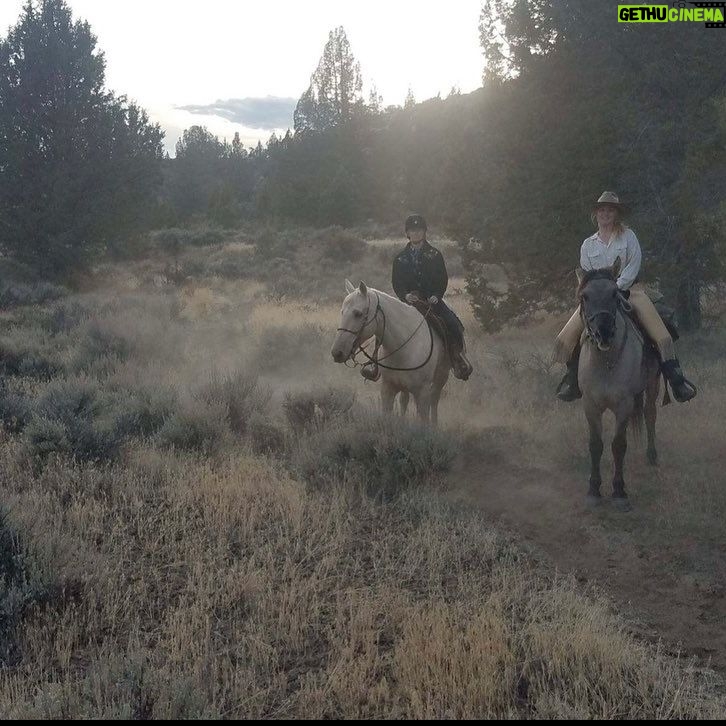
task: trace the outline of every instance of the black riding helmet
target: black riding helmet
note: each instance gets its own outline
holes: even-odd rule
[[[427,225],[424,217],[418,214],[415,214],[408,216],[405,222],[405,233],[412,229],[421,229],[425,231],[427,230]]]

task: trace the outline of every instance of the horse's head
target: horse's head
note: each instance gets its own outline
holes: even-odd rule
[[[617,282],[621,267],[621,261],[619,257],[612,268],[607,268],[585,272],[578,268],[576,272],[579,283],[578,288],[578,297],[581,312],[587,332],[600,350],[605,351],[609,350],[615,335],[617,314],[619,299],[619,290]]]
[[[331,352],[334,362],[343,363],[349,360],[356,350],[357,346],[369,338],[375,333],[376,325],[377,307],[375,301],[375,295],[371,295],[366,286],[362,281],[357,289],[350,281],[346,279],[346,289],[347,295],[343,302],[341,313],[341,321]]]

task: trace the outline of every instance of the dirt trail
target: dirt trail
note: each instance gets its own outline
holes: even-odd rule
[[[514,534],[546,566],[575,575],[579,581],[608,595],[633,626],[634,635],[652,642],[661,640],[667,651],[695,657],[699,666],[710,666],[726,674],[726,546],[710,547],[708,556],[704,556],[702,544],[695,539],[675,538],[669,541],[667,531],[657,544],[649,543],[643,533],[653,522],[653,512],[635,495],[635,485],[630,489],[635,510],[625,514],[617,512],[605,495],[602,506],[592,511],[584,507],[586,481],[561,471],[499,465],[495,477],[489,469],[485,476],[470,462],[457,475],[453,498],[475,506],[500,529]],[[603,494],[610,494],[604,471]],[[702,566],[693,567],[698,555]]]

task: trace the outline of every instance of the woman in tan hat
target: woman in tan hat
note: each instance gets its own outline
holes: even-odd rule
[[[642,284],[637,281],[642,257],[639,242],[634,232],[623,223],[625,208],[614,192],[604,192],[594,205],[592,219],[598,226],[598,231],[584,241],[581,248],[580,267],[585,271],[612,267],[617,259],[621,259],[621,268],[617,282],[618,287],[628,299],[641,325],[660,353],[662,372],[670,384],[674,396],[678,402],[688,401],[696,395],[696,388],[686,380],[675,353],[673,340],[655,307],[648,296]],[[564,401],[572,401],[581,397],[578,381],[580,339],[585,328],[578,308],[558,336],[556,344],[556,360],[567,364],[567,371],[557,391],[557,397]]]

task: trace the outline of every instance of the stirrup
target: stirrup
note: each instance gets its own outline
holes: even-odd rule
[[[697,394],[697,387],[687,379],[684,374],[677,359],[671,359],[661,363],[661,371],[667,383],[665,388],[669,385],[675,399],[680,403],[686,402],[694,398]]]

